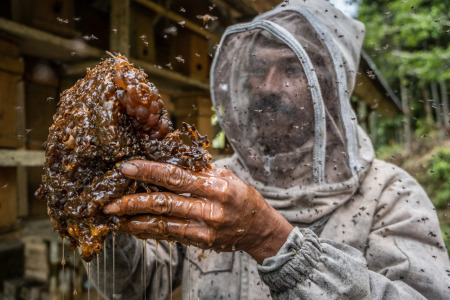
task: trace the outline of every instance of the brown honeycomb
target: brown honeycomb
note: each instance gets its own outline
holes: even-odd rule
[[[82,258],[89,262],[100,250],[103,242],[109,232],[117,228],[118,218],[104,215],[100,209],[113,198],[136,192],[150,192],[162,189],[123,177],[119,169],[121,162],[133,159],[143,159],[171,163],[193,171],[199,171],[210,167],[211,157],[205,149],[209,144],[207,138],[199,134],[195,127],[184,123],[182,129],[174,131],[165,111],[157,88],[148,81],[145,73],[133,67],[124,56],[119,55],[110,57],[91,70],[88,69],[85,77],[77,81],[75,85],[61,94],[53,124],[49,129],[49,136],[44,145],[47,153],[41,187],[35,193],[38,198],[47,202],[48,212],[53,225],[61,237],[68,238],[73,248],[81,246]],[[187,135],[191,142],[191,146],[184,144],[179,135]]]

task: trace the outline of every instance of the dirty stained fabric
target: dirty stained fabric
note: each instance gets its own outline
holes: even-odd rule
[[[245,252],[220,253],[177,244],[172,247],[172,260],[167,242],[160,242],[156,253],[155,241],[147,241],[144,263],[142,242],[132,236],[117,234],[115,266],[115,293],[112,298],[112,272],[107,272],[107,297],[116,299],[141,299],[145,291],[147,299],[165,299],[170,293],[170,279],[174,288],[182,283],[183,299],[446,299],[450,291],[448,254],[443,242],[435,209],[423,189],[409,174],[397,167],[376,159],[369,137],[359,128],[349,101],[355,82],[364,30],[363,24],[345,16],[326,1],[298,1],[292,0],[250,22],[230,27],[225,33],[216,53],[211,72],[211,92],[214,105],[222,126],[235,152],[234,156],[216,162],[217,166],[226,167],[261,193],[269,204],[279,211],[295,228],[276,256],[266,259],[260,266]],[[112,267],[111,238],[107,238],[107,268]],[[99,258],[102,271],[104,251]],[[101,279],[98,289],[105,290]],[[97,271],[91,268],[92,279]],[[173,276],[169,278],[169,267]]]

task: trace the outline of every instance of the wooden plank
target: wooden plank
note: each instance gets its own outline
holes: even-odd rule
[[[169,10],[153,2],[146,0],[134,0],[134,2],[138,3],[158,13],[164,17],[178,23],[183,21],[183,26],[203,36],[212,41],[217,43],[220,41],[220,37],[206,30],[205,28],[198,25],[193,22],[188,20],[184,17]]]
[[[24,143],[19,138],[24,136],[18,136],[17,119],[19,114],[23,112],[23,107],[17,103],[17,83],[20,79],[20,76],[6,72],[0,71],[0,142],[0,146],[7,147],[19,147]]]
[[[144,69],[150,75],[154,75],[177,83],[183,86],[189,86],[198,88],[204,90],[209,90],[209,83],[205,81],[198,80],[169,70],[157,67],[153,64],[138,60],[131,60],[135,65]]]
[[[24,64],[23,60],[18,58],[12,57],[8,55],[1,55],[0,53],[0,70],[16,74],[23,74],[24,70]]]
[[[141,68],[150,76],[149,80],[153,82],[154,81],[153,76],[158,77],[163,80],[168,82],[164,85],[171,86],[172,88],[177,87],[191,87],[203,90],[209,91],[209,83],[200,80],[194,79],[184,75],[165,69],[159,67],[151,63],[139,60],[131,59],[132,63],[137,67]],[[98,64],[98,61],[87,61],[82,63],[68,64],[64,65],[64,72],[66,76],[73,76],[80,77],[86,75],[86,68],[91,68]]]
[[[384,94],[381,91],[375,84],[374,79],[369,78],[364,69],[360,69],[359,72],[361,75],[357,77],[355,86],[353,94],[360,99],[365,102],[374,110],[378,112],[382,115],[386,117],[391,118],[397,115],[400,111],[398,107]]]
[[[104,55],[104,51],[100,49],[90,46],[82,40],[76,39],[67,39],[33,28],[2,18],[0,18],[0,30],[5,32],[13,36],[21,39],[21,53],[24,54],[57,60],[59,59],[64,61],[77,60],[84,57],[100,57]]]
[[[371,59],[369,55],[368,55],[362,50],[360,59],[360,63],[353,93],[359,98],[369,104],[371,108],[382,114],[384,116],[390,118],[400,113],[402,114],[400,101],[384,79]]]
[[[14,150],[0,149],[0,167],[11,167],[20,166],[33,167],[31,166],[41,167],[44,165],[45,159],[45,151],[37,150]]]
[[[20,56],[18,45],[18,41],[11,36],[2,32],[1,34],[0,32],[0,54],[9,56],[10,57],[19,58]]]
[[[110,47],[111,51],[115,52],[119,52],[125,56],[129,56],[130,36],[130,0],[111,0],[110,22],[111,26],[110,41]]]

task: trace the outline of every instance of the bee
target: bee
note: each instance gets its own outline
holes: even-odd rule
[[[175,57],[175,59],[177,62],[184,63],[185,62],[184,58],[180,55],[179,55]]]
[[[197,18],[202,20],[205,26],[209,21],[214,21],[218,19],[218,17],[209,15],[210,14],[207,14],[203,15],[197,15]]]
[[[87,41],[94,40],[98,40],[98,36],[97,38],[94,34],[91,34],[90,36],[86,34],[86,35],[83,36],[83,40],[84,39]]]
[[[69,23],[69,19],[65,19],[58,17],[57,16],[57,20],[59,23],[63,23],[68,24]]]

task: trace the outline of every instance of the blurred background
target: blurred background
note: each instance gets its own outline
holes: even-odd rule
[[[89,283],[77,256],[54,232],[47,216],[45,203],[39,202],[33,195],[41,180],[44,152],[42,146],[47,137],[61,92],[70,87],[110,51],[123,53],[138,67],[143,69],[159,90],[176,129],[184,121],[197,126],[202,134],[206,134],[212,141],[211,153],[216,159],[233,153],[214,115],[209,92],[209,70],[216,47],[225,28],[230,25],[247,21],[279,4],[281,0],[153,0],[1,0],[0,5],[0,263],[0,299],[84,299]],[[450,166],[448,88],[450,77],[450,1],[402,1],[336,0],[331,2],[347,14],[366,24],[366,37],[352,102],[361,125],[370,135],[378,157],[405,168],[424,186],[436,206],[447,248],[449,241]],[[98,298],[92,288],[90,297]]]

